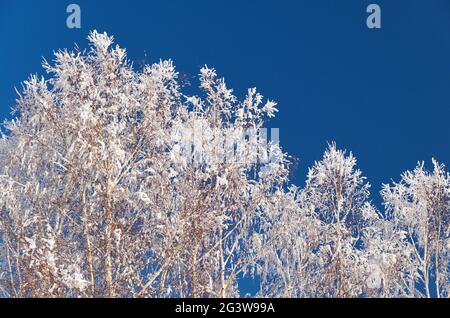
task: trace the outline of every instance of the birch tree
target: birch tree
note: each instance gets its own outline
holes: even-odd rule
[[[338,149],[333,142],[325,152],[322,160],[315,163],[309,170],[304,189],[292,188],[279,202],[279,210],[272,214],[273,225],[268,233],[266,252],[263,257],[262,276],[267,282],[266,295],[286,297],[356,297],[364,294],[367,284],[367,277],[373,273],[368,267],[369,259],[364,249],[367,229],[374,225],[379,216],[369,201],[369,185],[356,167],[356,160],[353,155]]]
[[[364,265],[361,261],[361,233],[370,215],[365,211],[372,208],[368,202],[370,185],[366,182],[360,170],[355,168],[356,160],[352,153],[347,155],[345,151],[338,150],[333,142],[325,152],[322,160],[318,162],[309,170],[304,191],[307,198],[306,202],[311,208],[321,222],[322,230],[321,241],[317,247],[316,255],[320,258],[322,266],[319,275],[315,274],[316,277],[320,277],[316,284],[315,292],[317,296],[334,297],[354,297],[361,293],[362,282],[361,271]]]
[[[405,287],[409,296],[416,297],[422,296],[431,297],[434,289],[437,297],[449,297],[450,279],[450,260],[449,256],[450,246],[450,178],[443,165],[433,159],[433,172],[426,171],[423,161],[412,171],[406,171],[402,176],[400,182],[392,185],[384,185],[382,192],[384,203],[394,225],[405,233],[407,244],[411,251],[411,259],[414,263],[410,283]]]
[[[7,297],[224,297],[238,295],[238,276],[245,272],[254,256],[248,240],[262,223],[262,205],[287,178],[286,156],[276,144],[268,145],[258,132],[265,119],[274,115],[276,103],[266,100],[252,88],[244,100],[239,102],[213,68],[203,67],[200,72],[200,87],[202,92],[193,97],[182,93],[172,61],[162,61],[135,71],[126,57],[126,51],[113,43],[113,37],[93,31],[89,34],[90,50],[57,51],[53,63],[43,62],[50,79],[33,76],[25,83],[16,105],[17,118],[6,123],[0,146],[0,175],[1,293]],[[251,128],[254,133],[245,134]]]

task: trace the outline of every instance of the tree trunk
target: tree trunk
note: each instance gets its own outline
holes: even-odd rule
[[[95,292],[95,285],[94,274],[93,261],[91,241],[90,240],[88,230],[89,219],[88,214],[86,200],[86,189],[83,190],[83,195],[82,199],[83,203],[83,233],[86,243],[86,254],[88,271],[89,275],[90,287],[90,296],[94,298]]]

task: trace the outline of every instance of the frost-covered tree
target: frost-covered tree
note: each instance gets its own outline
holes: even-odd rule
[[[404,286],[406,294],[413,297],[425,296],[430,297],[434,290],[437,297],[449,297],[450,291],[450,175],[445,171],[444,166],[433,160],[434,171],[428,172],[424,167],[424,163],[419,163],[415,169],[404,173],[400,182],[392,185],[384,185],[382,193],[387,212],[394,227],[403,232],[410,255],[407,259],[409,274],[409,279]]]
[[[44,68],[50,75],[49,79],[40,79],[35,76],[25,82],[16,107],[18,117],[6,123],[0,146],[0,210],[1,258],[0,292],[7,297],[145,297],[162,296],[200,297],[235,296],[238,292],[238,276],[245,272],[254,258],[254,249],[248,239],[264,227],[264,204],[287,179],[286,157],[275,143],[267,145],[259,132],[265,117],[271,117],[277,110],[273,101],[263,102],[263,97],[252,88],[243,102],[239,102],[222,79],[218,79],[213,68],[202,67],[200,74],[200,86],[203,92],[198,96],[186,96],[181,90],[172,61],[162,61],[135,71],[127,60],[125,50],[112,44],[112,37],[94,31],[88,36],[92,47],[87,51],[58,51],[53,64],[44,62]]]
[[[361,234],[370,215],[367,211],[373,209],[368,202],[370,185],[366,182],[360,170],[356,169],[356,159],[350,152],[349,156],[343,151],[336,148],[335,144],[331,144],[325,153],[322,160],[316,163],[309,171],[304,191],[306,198],[305,202],[314,212],[316,216],[321,222],[321,239],[314,252],[322,265],[320,271],[314,275],[317,279],[314,290],[316,296],[337,297],[348,297],[360,295],[363,280],[362,271],[364,265],[361,261]]]
[[[367,237],[366,233],[380,217],[369,202],[369,185],[356,167],[356,160],[354,156],[336,148],[333,142],[325,152],[322,160],[318,162],[309,170],[305,187],[300,190],[294,187],[289,193],[283,195],[278,213],[272,216],[273,224],[268,235],[262,275],[268,283],[266,294],[274,296],[295,297],[354,297],[362,295],[369,283],[368,278],[376,270],[368,265],[371,260],[367,257],[364,247]]]

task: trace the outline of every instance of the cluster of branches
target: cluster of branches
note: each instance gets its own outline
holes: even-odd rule
[[[306,185],[301,189],[289,184],[289,159],[276,143],[266,144],[263,138],[238,138],[249,129],[259,131],[267,117],[275,116],[276,103],[267,101],[254,89],[249,89],[245,99],[240,102],[213,69],[203,67],[200,74],[201,95],[189,96],[182,93],[172,61],[161,61],[136,72],[127,60],[125,50],[112,44],[112,37],[94,31],[88,36],[91,46],[89,51],[58,51],[52,65],[44,61],[44,68],[52,76],[47,80],[32,76],[25,84],[16,104],[17,118],[6,122],[0,145],[0,297],[239,297],[239,281],[242,276],[259,276],[261,297],[449,297],[450,205],[450,178],[443,166],[434,161],[434,171],[428,172],[421,163],[414,171],[403,173],[400,183],[383,186],[384,211],[379,211],[369,202],[369,185],[356,166],[356,158],[331,144],[320,161],[309,170]],[[220,147],[231,139],[231,147]]]

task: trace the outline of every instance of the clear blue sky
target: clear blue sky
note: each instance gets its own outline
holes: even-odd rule
[[[73,47],[74,42],[85,48],[88,30],[106,31],[115,36],[116,42],[127,49],[132,60],[150,62],[172,57],[180,72],[194,77],[203,64],[215,67],[239,97],[244,96],[247,87],[256,86],[263,95],[279,102],[280,113],[267,126],[280,128],[280,137],[284,150],[301,159],[292,181],[302,186],[307,167],[320,158],[328,141],[336,141],[338,146],[352,150],[359,160],[359,166],[373,185],[373,201],[379,205],[379,185],[398,178],[402,171],[413,168],[420,159],[430,161],[432,156],[446,164],[450,164],[449,130],[450,108],[450,0],[397,0],[393,1],[315,0],[306,1],[282,0],[263,1],[233,0],[199,1],[195,0],[123,1],[14,1],[0,0],[0,118],[10,118],[9,109],[15,98],[14,88],[31,73],[43,73],[40,65],[42,57],[51,60],[53,50]],[[366,28],[366,6],[371,3],[380,4],[382,12],[382,27],[379,31]],[[81,29],[67,29],[65,7],[72,2],[81,5]]]

